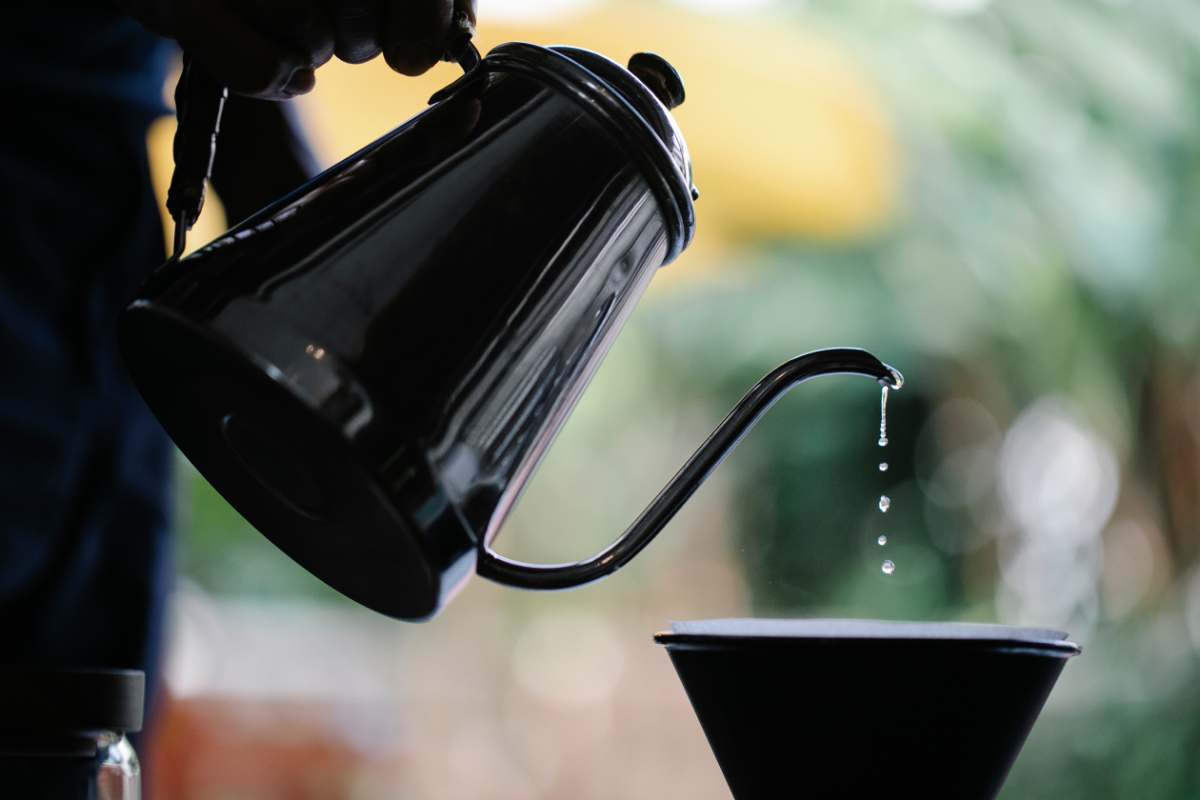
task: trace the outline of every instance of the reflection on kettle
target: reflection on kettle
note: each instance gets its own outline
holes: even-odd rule
[[[584,49],[511,43],[498,47],[434,99],[432,107],[185,258],[168,262],[153,275],[120,320],[122,347],[135,383],[182,451],[223,496],[261,532],[311,572],[355,600],[390,616],[416,620],[434,615],[472,571],[503,583],[542,590],[577,586],[613,572],[642,550],[772,403],[791,387],[812,376],[849,371],[898,387],[900,375],[866,352],[846,349],[813,352],[785,363],[754,387],[623,536],[599,556],[569,565],[532,565],[509,560],[490,549],[494,535],[655,272],[685,249],[694,233],[694,191],[687,147],[668,110],[683,100],[683,84],[668,63],[650,53],[633,56],[628,69]]]

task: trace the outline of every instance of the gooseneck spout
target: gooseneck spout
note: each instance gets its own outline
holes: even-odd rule
[[[494,552],[486,541],[480,541],[477,565],[477,574],[500,583],[528,589],[553,590],[572,588],[597,580],[614,572],[630,561],[660,532],[712,472],[777,400],[794,387],[814,377],[835,374],[857,374],[872,378],[894,391],[902,388],[903,376],[896,370],[862,349],[838,348],[814,351],[796,357],[778,366],[758,382],[740,401],[617,541],[592,558],[572,563],[539,565],[512,560]]]

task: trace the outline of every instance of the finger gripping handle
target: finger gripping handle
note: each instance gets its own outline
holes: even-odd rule
[[[454,14],[442,60],[448,62],[457,62],[465,72],[469,72],[481,61],[480,54],[472,42],[475,32],[474,25],[466,12],[459,9]]]
[[[205,183],[211,176],[222,112],[228,95],[228,89],[217,81],[189,55],[185,53],[182,72],[175,91],[177,127],[173,144],[174,169],[165,204],[176,226],[174,257],[181,257],[184,248],[185,235],[202,211],[205,194]],[[473,44],[474,26],[467,14],[461,11],[454,16],[443,56],[445,60],[458,62],[466,73],[479,63],[481,57]]]

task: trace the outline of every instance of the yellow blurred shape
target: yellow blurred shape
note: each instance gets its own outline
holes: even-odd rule
[[[689,96],[675,114],[689,144],[702,197],[697,204],[698,230],[696,249],[758,240],[765,237],[843,240],[867,234],[889,218],[895,192],[897,161],[890,124],[878,95],[849,57],[837,46],[779,20],[702,14],[665,6],[616,3],[552,18],[546,25],[489,23],[483,3],[477,43],[483,51],[504,41],[565,42],[596,50],[622,62],[642,48],[663,54],[683,75]],[[317,91],[301,101],[324,159],[342,158],[423,108],[429,94],[457,77],[457,67],[441,65],[419,80],[397,76],[378,60],[357,68],[335,62],[320,71]]]
[[[667,5],[616,2],[553,16],[545,24],[490,22],[483,2],[477,43],[483,51],[504,41],[563,42],[596,50],[622,63],[642,48],[661,53],[681,72],[687,86],[688,100],[675,113],[691,149],[701,199],[697,203],[697,239],[683,258],[687,269],[666,271],[695,273],[700,266],[728,261],[729,248],[770,238],[832,241],[852,239],[869,233],[886,221],[892,209],[897,173],[897,157],[889,121],[877,94],[848,55],[836,44],[800,30],[798,24],[786,20],[701,13]],[[317,90],[299,101],[322,162],[331,163],[355,151],[423,109],[431,93],[458,77],[458,67],[443,63],[421,78],[407,78],[391,72],[380,58],[366,65],[352,66],[336,61],[319,70]],[[154,146],[162,149],[154,159],[156,187],[169,165],[169,135],[156,128]],[[209,207],[190,240],[199,244],[213,237],[214,208]]]

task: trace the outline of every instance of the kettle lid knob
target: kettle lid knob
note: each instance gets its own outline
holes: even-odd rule
[[[628,62],[628,70],[650,89],[653,94],[670,110],[684,103],[685,98],[684,84],[681,77],[672,65],[659,55],[648,52],[640,52],[633,55]]]

